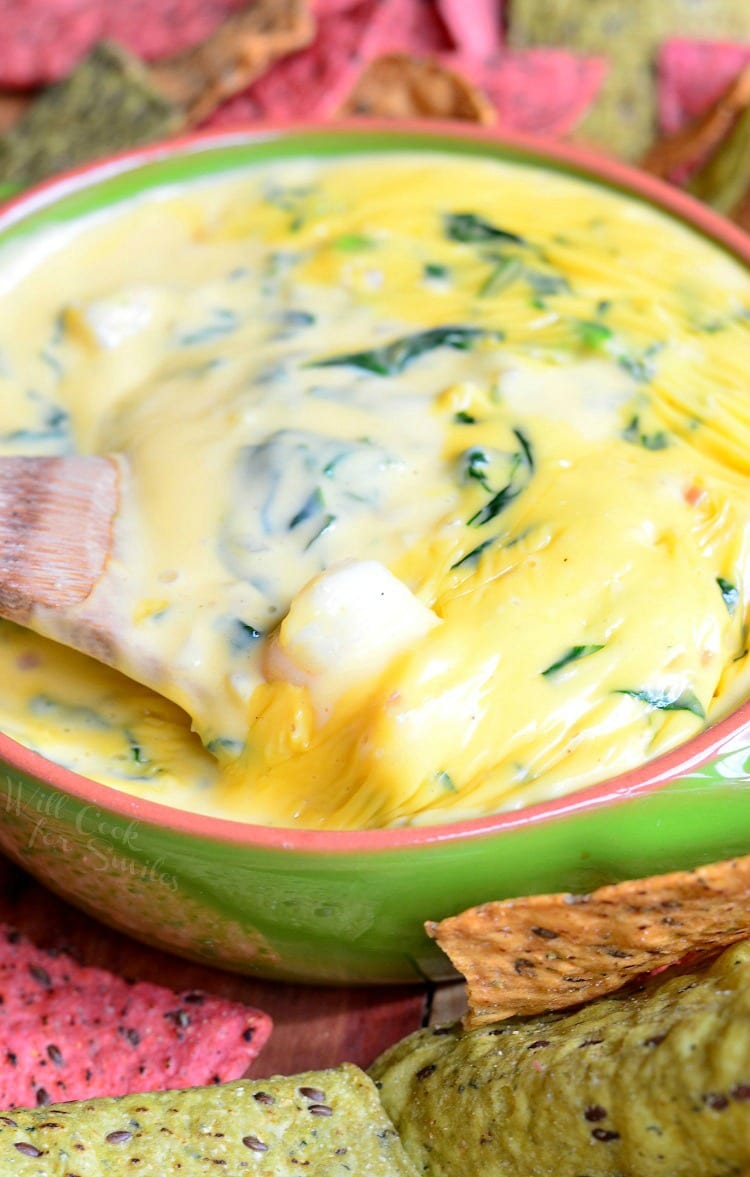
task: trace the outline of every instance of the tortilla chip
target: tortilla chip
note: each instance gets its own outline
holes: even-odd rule
[[[3,53],[0,57],[0,86],[31,88],[59,80],[68,75],[97,42],[104,39],[115,40],[141,59],[152,60],[182,51],[203,41],[228,17],[246,5],[246,0],[172,0],[167,4],[156,4],[149,0],[127,0],[123,3],[114,3],[110,0],[0,0],[0,23]]]
[[[694,174],[688,184],[689,192],[726,215],[734,215],[733,211],[742,204],[743,198],[750,188],[750,95],[744,108],[738,116],[731,129],[713,154]],[[750,88],[750,68],[739,77],[746,79]]]
[[[318,118],[332,115],[345,99],[363,65],[359,52],[364,29],[376,10],[380,0],[362,0],[357,4],[344,10],[319,15],[315,38],[307,48],[289,55],[275,64],[266,74],[238,96],[222,105],[204,125],[213,128],[224,128],[260,120]]]
[[[664,42],[659,51],[657,65],[658,116],[660,129],[667,135],[674,134],[705,114],[714,104],[718,102],[750,61],[750,44],[677,38],[671,38]]]
[[[116,43],[100,42],[69,78],[45,90],[0,141],[0,182],[28,184],[106,154],[151,142],[202,120],[220,102],[264,71],[275,58],[308,41],[314,29],[306,0],[257,0],[255,5],[226,22],[211,38],[201,45],[150,69]]]
[[[750,936],[750,855],[686,871],[605,886],[587,895],[552,894],[488,903],[439,922],[426,924],[427,933],[436,940],[468,982],[469,1012],[465,1020],[467,1027],[477,1027],[515,1015],[561,1009],[615,991],[638,975],[673,964],[692,953],[718,949]]]
[[[152,84],[184,114],[186,125],[191,126],[202,121],[222,102],[241,91],[262,74],[277,60],[307,44],[313,37],[314,27],[307,0],[257,0],[254,4],[229,19],[205,42],[170,59],[149,71]]]
[[[200,992],[178,993],[146,982],[132,984],[104,970],[80,966],[67,955],[43,951],[6,926],[0,925],[0,1038],[5,1049],[0,1054],[0,1107],[8,1108],[105,1095],[119,1095],[135,1089],[150,1090],[233,1079],[241,1076],[266,1042],[272,1026],[269,1017],[260,1011]]]
[[[342,115],[361,115],[388,118],[436,118],[465,120],[487,124],[494,122],[496,117],[494,108],[481,93],[460,74],[433,60],[415,58],[404,54],[390,54],[376,59],[364,70],[341,110]]]
[[[334,116],[347,99],[363,69],[376,58],[390,52],[431,55],[451,47],[450,37],[435,11],[421,0],[360,0],[355,4],[333,4],[320,9],[316,35],[309,47],[280,61],[241,95],[221,107],[205,125],[213,128],[234,126],[260,120],[322,118]]]
[[[364,31],[360,49],[362,61],[366,63],[384,54],[400,52],[418,55],[431,55],[452,50],[454,43],[434,4],[419,0],[380,0],[372,17]]]
[[[458,51],[480,58],[485,58],[498,53],[502,46],[503,34],[503,0],[436,0],[438,11],[453,40]]]
[[[747,0],[634,0],[587,0],[513,0],[509,14],[509,43],[518,47],[559,46],[585,53],[609,55],[610,73],[599,100],[583,124],[580,133],[609,152],[633,159],[641,158],[656,134],[656,103],[654,72],[658,47],[671,34],[738,39],[748,36]]]
[[[608,65],[604,57],[580,57],[560,49],[541,49],[525,51],[503,51],[498,55],[480,60],[457,54],[441,55],[440,61],[469,78],[487,96],[497,111],[499,127],[504,130],[540,136],[562,136],[572,132],[592,106],[606,76]]]
[[[451,1026],[419,1031],[387,1052],[370,1068],[385,1106],[418,1170],[439,1177],[626,1177],[728,1177],[750,1167],[750,942],[726,951],[711,967],[685,975],[655,978],[636,990],[606,998],[569,1013],[514,1020],[502,1026],[468,1032]]]
[[[750,64],[742,70],[729,87],[702,115],[673,134],[658,141],[651,148],[642,162],[644,169],[664,178],[672,178],[678,181],[685,179],[691,170],[711,157],[731,130],[738,116],[750,103]]]
[[[28,96],[9,92],[0,92],[0,134],[18,121],[21,115],[28,107],[30,100]]]
[[[42,179],[54,172],[78,165],[101,155],[158,139],[178,129],[183,120],[172,105],[152,84],[145,66],[116,45],[101,42],[69,78],[48,88],[28,108],[18,121],[0,139],[0,182],[27,185]]]
[[[347,1063],[337,1069],[252,1081],[241,1081],[221,1086],[74,1103],[0,1116],[0,1171],[19,1177],[40,1177],[40,1173],[74,1173],[92,1177],[139,1172],[160,1177],[179,1172],[180,1177],[194,1177],[221,1172],[230,1177],[244,1172],[260,1177],[291,1177],[302,1172],[308,1177],[416,1177],[395,1130],[382,1109],[375,1086],[360,1069]]]

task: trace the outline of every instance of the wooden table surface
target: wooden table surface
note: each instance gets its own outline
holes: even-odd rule
[[[56,948],[70,952],[81,964],[106,968],[128,979],[149,981],[179,990],[197,988],[261,1008],[272,1016],[275,1028],[268,1043],[247,1073],[254,1078],[318,1068],[348,1060],[366,1068],[382,1050],[422,1025],[457,1019],[466,1007],[463,982],[437,986],[390,986],[339,988],[304,986],[247,978],[180,959],[141,944],[110,929],[67,904],[5,858],[0,855],[0,921],[14,926],[42,948]]]

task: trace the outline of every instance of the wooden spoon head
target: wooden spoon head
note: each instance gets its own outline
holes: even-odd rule
[[[61,610],[78,604],[87,598],[104,571],[112,542],[113,524],[119,501],[119,472],[116,462],[106,457],[68,456],[64,457],[0,457],[0,615],[23,624],[37,606]]]

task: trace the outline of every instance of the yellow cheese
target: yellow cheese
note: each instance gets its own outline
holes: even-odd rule
[[[181,711],[120,675],[5,623],[0,630],[0,727],[18,740],[98,780],[174,805],[269,824],[351,828],[444,821],[527,805],[621,772],[688,738],[748,692],[745,639],[750,562],[750,406],[750,277],[707,241],[633,201],[577,180],[481,159],[387,154],[348,161],[279,163],[150,197],[0,254],[0,453],[121,452],[131,467],[128,522],[132,625],[158,652],[175,682],[196,682],[208,700],[203,747]]]

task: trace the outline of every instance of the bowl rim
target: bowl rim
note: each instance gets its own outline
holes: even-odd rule
[[[556,798],[486,816],[440,824],[353,830],[262,826],[237,819],[193,812],[127,793],[124,789],[99,783],[50,760],[0,731],[0,758],[11,768],[88,806],[171,833],[242,847],[330,855],[376,853],[439,845],[444,842],[482,839],[599,809],[655,791],[677,776],[699,769],[746,731],[750,740],[750,699],[682,744],[630,770]],[[750,235],[689,195],[633,167],[588,149],[461,122],[351,118],[327,121],[280,120],[217,131],[201,131],[115,154],[59,174],[6,200],[0,209],[0,234],[61,199],[113,177],[171,157],[295,136],[334,136],[339,133],[416,138],[437,140],[436,150],[451,151],[446,140],[471,141],[513,153],[519,163],[543,168],[551,164],[574,176],[616,190],[663,212],[720,246],[750,268]]]

